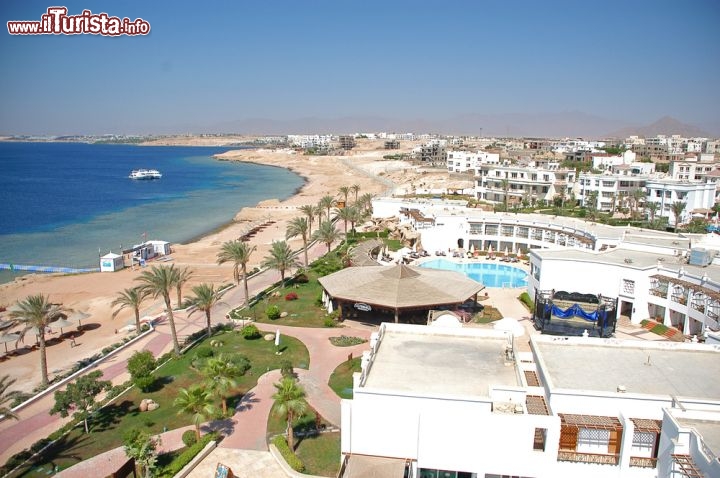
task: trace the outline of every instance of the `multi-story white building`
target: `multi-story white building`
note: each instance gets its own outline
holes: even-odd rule
[[[594,169],[603,171],[611,168],[611,167],[625,164],[626,165],[633,163],[636,159],[636,155],[632,150],[627,150],[621,154],[615,155],[611,155],[607,153],[592,153],[589,155]]]
[[[529,254],[531,271],[528,281],[528,292],[532,298],[537,290],[568,290],[619,298],[618,310],[635,324],[651,317],[667,325],[676,327],[686,335],[704,336],[707,332],[720,330],[720,236],[713,234],[679,234],[626,227],[615,227],[568,218],[534,214],[490,213],[467,207],[464,201],[413,201],[390,198],[379,198],[373,201],[373,216],[378,217],[399,216],[402,223],[413,225],[420,234],[420,242],[426,251],[443,251],[460,249]]]
[[[457,151],[451,151],[453,150],[447,152],[447,168],[449,173],[461,173],[470,172],[475,173],[480,165],[485,164],[500,164],[500,158],[498,153],[492,153],[480,151],[475,152]]]
[[[639,189],[644,191],[649,176],[636,174],[632,174],[633,169],[622,169],[616,174],[597,174],[582,172],[575,186],[575,195],[580,204],[586,207],[590,205],[589,201],[594,197],[596,202],[595,206],[598,211],[608,212],[613,211],[620,207],[629,207],[627,203],[632,198],[635,191]]]
[[[575,184],[575,169],[560,168],[558,163],[549,163],[545,168],[538,168],[535,162],[531,162],[529,166],[515,165],[500,165],[488,164],[478,165],[476,176],[476,199],[498,204],[518,204],[525,199],[532,203],[539,201],[552,201],[557,195],[565,200],[569,199]]]
[[[656,217],[667,217],[670,225],[687,223],[695,213],[705,217],[715,204],[716,184],[710,180],[703,182],[696,181],[692,182],[669,179],[649,179],[646,183],[647,194],[645,202],[658,204]],[[676,218],[673,209],[673,204],[678,202],[686,204],[680,217]]]
[[[312,148],[316,147],[320,148],[329,147],[331,143],[332,137],[331,135],[288,135],[288,143],[293,146],[304,148]]]
[[[340,476],[351,477],[359,469],[385,468],[387,477],[452,478],[499,478],[505,476],[533,477],[644,478],[691,476],[719,476],[720,381],[712,379],[720,374],[720,346],[532,335],[529,352],[519,352],[516,340],[510,333],[484,329],[452,328],[385,323],[371,339],[370,350],[362,355],[362,371],[354,376],[353,399],[341,401],[341,450],[343,461]],[[688,469],[698,470],[699,475],[681,474]]]

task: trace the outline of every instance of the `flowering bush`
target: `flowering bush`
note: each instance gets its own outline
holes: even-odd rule
[[[297,300],[298,298],[298,297],[297,293],[293,292],[289,292],[285,297],[285,300],[288,301]]]

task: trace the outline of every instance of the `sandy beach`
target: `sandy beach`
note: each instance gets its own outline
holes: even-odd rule
[[[355,184],[360,186],[359,194],[388,194],[390,185],[403,189],[420,180],[426,183],[447,181],[447,174],[441,171],[424,174],[409,162],[382,160],[388,151],[384,150],[382,141],[360,140],[356,148],[342,156],[308,156],[285,150],[257,149],[232,150],[220,155],[219,159],[251,162],[288,168],[306,178],[306,183],[295,195],[282,202],[276,199],[265,200],[253,207],[243,208],[226,227],[208,234],[191,243],[172,245],[172,259],[176,267],[187,267],[193,271],[193,278],[184,288],[184,293],[189,294],[192,286],[204,282],[219,285],[233,282],[231,264],[217,265],[216,258],[222,244],[227,241],[237,239],[253,224],[269,220],[276,221],[253,238],[251,244],[257,247],[249,265],[250,270],[261,263],[273,240],[284,240],[287,221],[302,214],[296,208],[308,204],[316,204],[321,197],[328,195],[339,197],[338,188]],[[127,268],[119,272],[76,275],[47,275],[35,274],[22,277],[11,283],[0,285],[0,305],[8,306],[32,294],[48,294],[52,302],[61,303],[65,308],[83,311],[92,315],[87,321],[92,327],[83,333],[78,347],[72,348],[67,340],[47,348],[50,377],[69,369],[77,360],[95,353],[124,337],[123,327],[133,319],[132,311],[124,310],[113,320],[111,303],[121,290],[134,286],[140,271]],[[40,380],[38,352],[29,352],[6,360],[3,365],[4,372],[17,379],[13,389],[29,392]],[[221,145],[227,138],[198,138],[195,144],[187,137],[180,137],[176,143],[165,137],[158,145],[180,144]],[[159,315],[163,308],[162,302],[147,300],[142,315]],[[296,238],[288,242],[294,250],[302,248],[302,239]],[[403,142],[401,152],[408,152],[415,144]],[[27,336],[25,343],[33,343],[34,339]],[[6,318],[7,313],[0,313],[0,319]]]

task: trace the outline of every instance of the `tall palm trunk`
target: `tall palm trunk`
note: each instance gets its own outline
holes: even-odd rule
[[[210,338],[212,334],[211,321],[211,317],[210,308],[205,311],[207,327],[207,337]]]
[[[245,264],[244,263],[242,267],[243,275],[243,281],[245,297],[245,306],[248,307],[249,305],[249,294],[247,277],[247,273]]]
[[[181,352],[178,340],[174,319],[174,317],[171,305],[171,301],[169,293],[164,295],[164,299],[166,308],[166,312],[169,321],[173,343],[174,352],[176,356],[179,356]]]
[[[39,348],[40,356],[41,378],[41,384],[44,389],[49,385],[48,372],[46,350],[46,345],[44,333],[44,324],[42,330],[39,335]]]
[[[288,447],[289,445],[290,450],[294,452],[294,436],[292,424],[294,420],[293,412],[288,411],[287,422],[287,430],[286,428]]]

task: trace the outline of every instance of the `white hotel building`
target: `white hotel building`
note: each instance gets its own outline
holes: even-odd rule
[[[715,345],[534,335],[530,339],[530,352],[519,352],[516,339],[508,332],[483,329],[454,328],[385,323],[371,339],[370,350],[362,355],[362,371],[354,375],[353,400],[342,400],[341,477],[434,478],[498,478],[512,476],[534,478],[667,478],[720,476],[720,380],[720,346]]]
[[[533,298],[536,291],[560,290],[594,294],[618,298],[618,311],[635,323],[650,318],[679,329],[687,336],[697,335],[702,338],[706,332],[720,330],[720,236],[712,234],[680,234],[598,224],[570,218],[531,214],[493,213],[465,207],[462,201],[403,200],[392,198],[380,198],[373,201],[373,217],[399,216],[402,222],[413,225],[420,233],[420,245],[429,252],[464,249],[529,254],[530,272],[527,291]]]
[[[447,168],[449,173],[462,173],[471,172],[475,174],[480,165],[485,164],[500,165],[500,159],[498,153],[458,151],[447,151]]]
[[[512,205],[526,199],[531,202],[543,200],[550,202],[556,196],[570,197],[575,184],[576,173],[574,169],[559,168],[559,163],[545,163],[541,166],[534,162],[526,166],[520,165],[507,165],[483,164],[478,166],[476,176],[476,195],[477,199],[497,204],[506,203]]]

